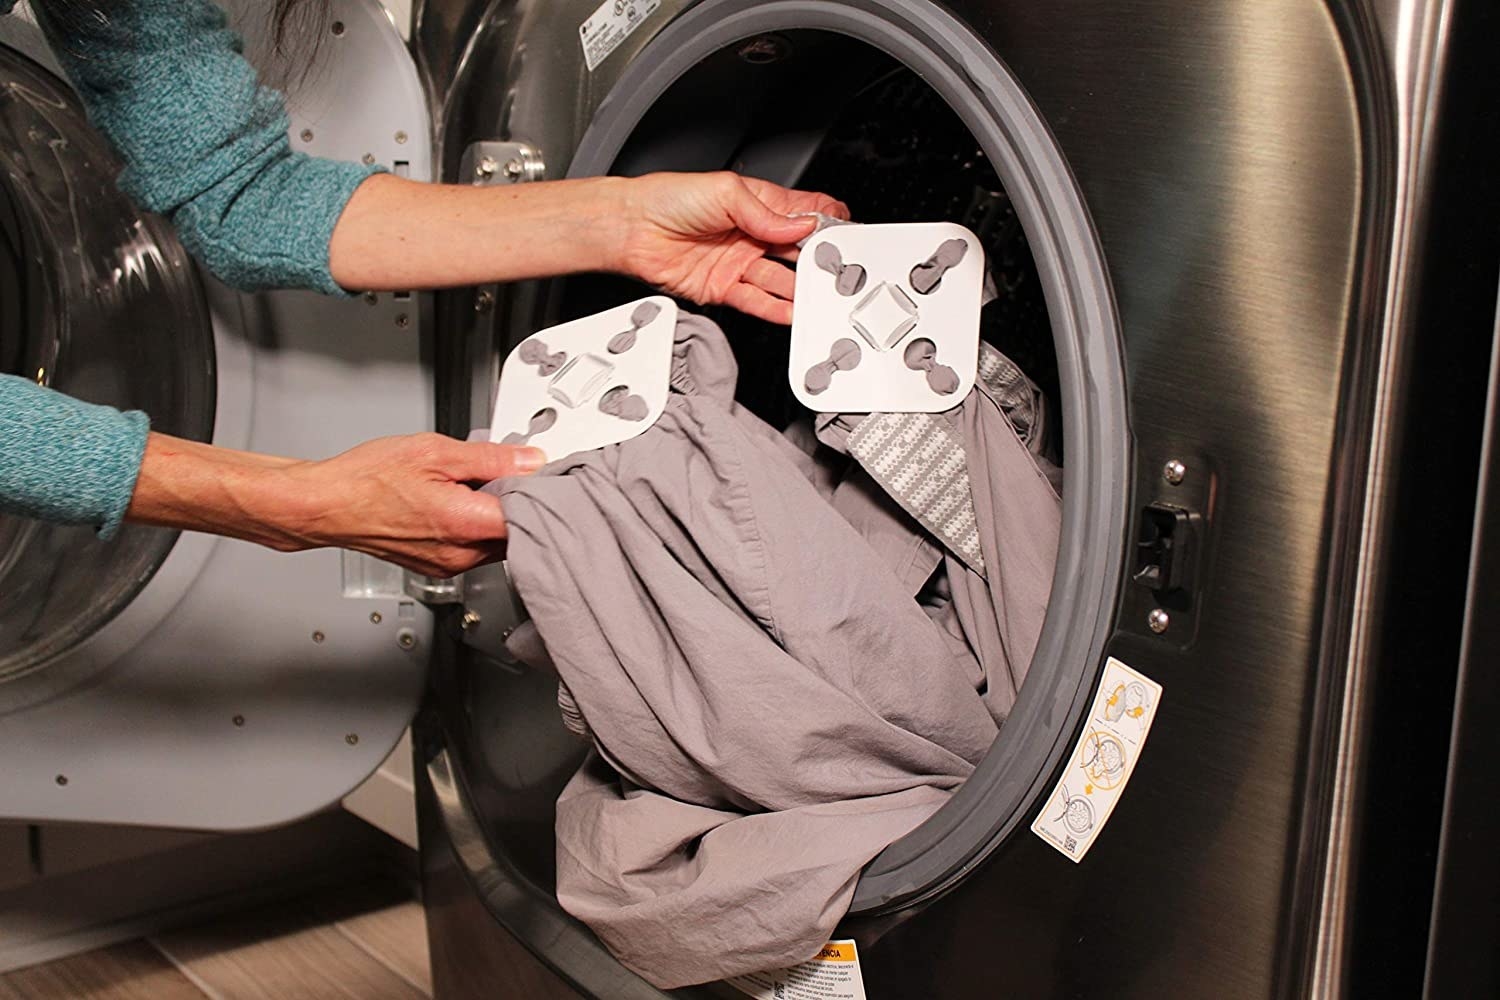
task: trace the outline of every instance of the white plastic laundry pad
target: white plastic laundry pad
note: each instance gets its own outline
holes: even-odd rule
[[[973,386],[976,370],[985,265],[983,248],[975,234],[953,222],[831,226],[812,236],[798,258],[788,377],[795,395],[803,405],[821,412],[940,412],[958,405]]]
[[[508,356],[502,368],[491,431],[492,442],[531,445],[542,449],[552,459],[628,440],[649,428],[661,414],[668,396],[672,349],[678,310],[673,300],[663,296],[655,296],[540,331],[520,343]]]

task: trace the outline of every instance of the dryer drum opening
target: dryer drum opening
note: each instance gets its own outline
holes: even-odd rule
[[[1057,571],[1045,626],[1025,684],[996,746],[944,809],[869,865],[854,897],[853,912],[888,911],[942,890],[1028,820],[1071,739],[1097,674],[1119,585],[1126,532],[1128,445],[1120,338],[1108,277],[1086,207],[1056,144],[1019,83],[978,38],[935,5],[878,0],[756,3],[749,0],[706,0],[676,17],[625,67],[596,111],[571,160],[569,176],[733,168],[782,183],[818,186],[858,202],[856,215],[866,221],[979,217],[1001,281],[1012,278],[1018,293],[991,308],[987,335],[1041,381],[1061,413],[1067,474]],[[513,822],[547,793],[535,783],[564,780],[576,765],[576,746],[522,717],[520,698],[538,715],[555,714],[548,683],[475,671],[463,682],[461,723],[445,708],[446,723],[457,727],[454,764],[503,860],[536,885],[551,880],[551,845]],[[744,403],[774,422],[787,404],[785,359],[775,352],[785,333],[717,314],[736,344]],[[512,342],[550,324],[640,295],[612,278],[556,281],[540,295],[515,295],[505,334]],[[774,36],[781,43],[777,60],[744,60],[740,54],[748,40]],[[894,164],[877,153],[882,143],[916,151]],[[565,149],[548,149],[549,166],[568,160]]]
[[[1057,368],[1055,392],[1061,404],[1067,472],[1063,532],[1048,619],[1021,695],[995,748],[944,810],[871,863],[854,898],[854,912],[889,908],[940,888],[1007,836],[1028,813],[1065,744],[1100,662],[1126,534],[1124,472],[1128,458],[1120,345],[1107,274],[1084,204],[1059,150],[1019,83],[979,40],[931,4],[887,2],[754,2],[715,0],[692,8],[658,36],[617,82],[580,143],[569,173],[640,172],[699,155],[699,168],[733,165],[784,183],[835,183],[834,170],[815,178],[817,144],[798,134],[798,115],[819,115],[831,123],[895,62],[950,108],[994,170],[1029,242],[1051,327]],[[889,214],[966,211],[970,205],[919,204],[918,191],[944,189],[936,176],[893,178],[883,204]],[[772,33],[790,40],[791,54],[771,66],[756,66],[731,58],[745,40]],[[753,95],[775,93],[775,74],[803,92],[799,111],[771,102],[759,117]],[[665,131],[654,149],[648,133],[656,107],[670,108],[678,129]],[[1028,348],[1027,364],[1050,382],[1036,344],[1010,345],[996,329],[1002,349]],[[899,115],[904,109],[888,96],[884,108],[872,101],[863,113]],[[707,159],[731,148],[746,162]],[[1007,329],[1016,327],[1016,315],[992,309]]]

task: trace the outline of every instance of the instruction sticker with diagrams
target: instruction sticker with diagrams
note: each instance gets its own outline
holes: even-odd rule
[[[813,959],[790,968],[757,973],[729,980],[728,984],[756,1000],[866,1000],[856,943],[852,940],[830,941]]]
[[[1163,687],[1115,658],[1109,658],[1082,733],[1063,774],[1030,829],[1074,862],[1081,861],[1108,819],[1133,772],[1160,703]]]

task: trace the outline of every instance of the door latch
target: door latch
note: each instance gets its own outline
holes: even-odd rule
[[[1159,595],[1191,593],[1195,581],[1202,517],[1196,512],[1159,502],[1153,502],[1142,509],[1132,580]]]

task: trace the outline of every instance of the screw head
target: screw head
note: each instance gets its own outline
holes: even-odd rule
[[[405,329],[410,326],[410,319],[407,313],[396,314],[395,321],[396,328]]]
[[[1164,633],[1168,628],[1170,624],[1170,618],[1167,612],[1159,607],[1151,611],[1148,615],[1148,625],[1152,632],[1158,634]]]
[[[359,741],[359,737],[357,733],[350,733],[345,736],[345,743],[351,746],[357,745]]]
[[[334,21],[330,26],[331,33],[336,37],[344,35],[346,30],[345,24],[341,21]]]
[[[408,134],[404,131],[397,130],[394,135],[394,139],[397,144],[405,144],[408,140]]]
[[[476,612],[472,610],[465,610],[462,616],[460,624],[461,629],[465,631],[469,631],[477,627],[481,622],[481,616]]]
[[[414,632],[409,629],[403,629],[398,634],[397,640],[400,647],[404,650],[411,650],[416,646],[417,640]]]
[[[232,724],[237,727],[243,727],[245,724],[245,716],[238,714],[232,717]]]
[[[361,158],[362,162],[366,165],[373,165],[376,161],[375,156],[371,153],[366,152]]]
[[[519,158],[513,158],[506,162],[504,169],[506,176],[512,179],[520,178],[524,171],[524,165]]]
[[[378,611],[370,613],[369,619],[372,624],[380,624],[383,619],[383,615]]]
[[[305,127],[300,133],[301,140],[305,142],[311,142],[314,137],[314,131]]]
[[[494,297],[492,293],[488,291],[481,291],[475,296],[474,309],[476,313],[486,313],[492,309],[494,304]]]
[[[326,637],[322,631],[315,631],[312,635],[312,641],[316,644],[320,644],[324,642]]]
[[[484,156],[478,163],[475,168],[476,176],[480,178],[489,178],[499,169],[499,165],[495,158],[488,156]]]
[[[1185,466],[1180,460],[1172,459],[1165,463],[1162,472],[1164,480],[1171,485],[1180,485],[1184,480],[1187,471]]]
[[[55,783],[59,786],[68,786],[69,780],[66,775],[58,774],[55,779]]]
[[[363,299],[365,303],[372,306],[378,304],[378,294],[372,291],[368,291],[363,294]]]

